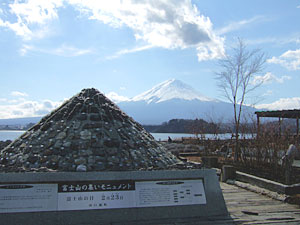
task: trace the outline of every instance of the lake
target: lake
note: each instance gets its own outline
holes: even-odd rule
[[[157,140],[167,140],[169,136],[172,140],[184,137],[196,137],[195,134],[177,133],[151,133],[152,136]],[[217,137],[217,138],[222,139],[230,139],[232,135],[231,133],[228,133],[224,134],[219,134]],[[203,136],[207,139],[216,139],[216,137],[215,135],[211,134],[204,134]],[[200,134],[199,137],[200,139]]]
[[[195,135],[193,134],[174,133],[173,133],[151,133],[156,140],[167,140],[169,136],[172,140],[173,139],[184,137],[195,137]],[[17,138],[22,135],[25,131],[21,131],[5,130],[0,130],[0,141],[11,140],[13,140]],[[227,133],[229,134],[222,134],[218,136],[221,139],[230,138],[231,136],[231,134]],[[215,136],[211,134],[205,134],[205,138],[215,139]],[[300,167],[300,160],[295,160],[294,162],[294,166]]]
[[[0,141],[13,140],[17,138],[22,135],[25,131],[7,130],[0,130]]]
[[[169,137],[174,140],[175,139],[185,137],[195,137],[195,135],[194,134],[178,133],[151,133],[154,138],[159,141],[160,140],[167,140],[168,138]],[[6,130],[0,130],[0,141],[11,140],[13,140],[17,138],[25,132],[26,131]],[[225,134],[222,134],[218,135],[218,138],[221,139],[229,139],[231,138],[231,134],[229,133]],[[216,136],[212,134],[205,134],[204,137],[207,138],[212,139],[216,139]]]
[[[0,141],[13,140],[14,140],[24,133],[26,131],[4,130],[0,130]],[[173,139],[184,137],[192,137],[196,136],[192,134],[188,134],[170,133],[151,133],[156,140],[167,140],[169,136]]]

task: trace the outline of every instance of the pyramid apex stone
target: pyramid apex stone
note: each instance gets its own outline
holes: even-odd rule
[[[44,117],[21,136],[0,152],[0,171],[5,172],[25,172],[34,171],[38,172],[53,171],[74,171],[83,172],[87,171],[128,170],[141,170],[164,169],[168,168],[180,163],[175,156],[170,153],[162,146],[138,123],[122,111],[111,101],[95,88],[82,89],[84,90],[63,103],[62,105]]]

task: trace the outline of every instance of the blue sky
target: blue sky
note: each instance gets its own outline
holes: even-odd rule
[[[250,0],[241,1],[235,0],[220,1],[212,0],[138,0],[119,1],[73,0],[45,0],[3,1],[0,5],[0,83],[1,87],[0,98],[0,118],[6,118],[43,115],[59,105],[64,100],[79,92],[83,88],[93,87],[110,96],[112,92],[130,98],[135,96],[159,83],[172,78],[178,79],[192,86],[204,95],[213,98],[223,99],[215,80],[214,72],[219,70],[217,60],[223,57],[239,38],[243,39],[250,49],[261,48],[268,58],[265,71],[257,77],[264,84],[256,91],[255,96],[260,96],[258,105],[274,109],[300,108],[300,102],[300,0],[281,1],[277,0]],[[248,104],[256,102],[257,98],[252,102],[248,100]]]

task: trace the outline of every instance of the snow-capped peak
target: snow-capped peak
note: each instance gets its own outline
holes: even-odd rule
[[[143,93],[132,98],[132,101],[145,101],[149,104],[150,103],[157,103],[172,99],[176,99],[193,100],[197,99],[201,101],[215,101],[215,100],[204,96],[195,90],[190,86],[186,84],[179,80],[174,79],[170,79],[170,80],[165,81],[155,86],[151,89]]]

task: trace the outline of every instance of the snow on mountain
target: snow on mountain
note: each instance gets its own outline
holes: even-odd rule
[[[172,119],[191,119],[200,118],[209,121],[220,121],[225,122],[232,121],[233,112],[233,108],[231,103],[220,101],[212,98],[206,97],[195,90],[190,86],[178,80],[170,79],[157,85],[145,92],[130,99],[112,92],[105,95],[116,103],[121,109],[138,122],[145,125],[151,125],[160,124],[168,121]],[[37,121],[30,118],[23,118],[19,120],[12,119],[12,121],[6,120],[0,121],[0,124],[21,124]],[[248,115],[254,115],[255,108],[244,106],[243,109]]]
[[[222,120],[223,122],[232,120],[233,112],[232,104],[204,96],[188,85],[178,80],[173,79],[160,83],[149,90],[128,100],[117,103],[119,107],[141,124],[148,125],[160,124],[173,119],[190,119],[201,118],[210,121],[217,121]],[[255,109],[246,106],[242,108],[245,112],[247,111],[254,116]]]
[[[203,95],[198,92],[192,87],[178,80],[174,79],[170,79],[170,80],[165,81],[155,86],[149,90],[143,93],[132,98],[131,100],[136,102],[139,101],[145,101],[149,104],[150,103],[157,103],[162,102],[173,99],[195,100],[205,101],[217,101],[217,100],[210,98],[207,97]]]

